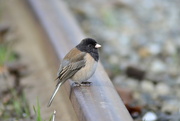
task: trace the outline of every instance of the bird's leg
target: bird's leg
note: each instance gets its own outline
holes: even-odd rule
[[[72,84],[74,87],[78,87],[82,85],[77,82],[75,82]]]
[[[81,86],[89,86],[93,83],[88,81],[83,81],[82,83],[81,81]]]

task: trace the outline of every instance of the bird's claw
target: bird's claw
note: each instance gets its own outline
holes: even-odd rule
[[[82,85],[77,82],[74,82],[73,85],[75,87],[80,87]]]
[[[90,86],[92,83],[93,82],[85,81],[83,82],[81,82],[81,86]]]

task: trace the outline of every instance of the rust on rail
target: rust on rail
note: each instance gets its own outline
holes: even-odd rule
[[[70,81],[66,81],[65,85],[67,89],[67,94],[68,94],[78,118],[81,121],[132,121],[131,117],[119,96],[116,91],[114,87],[106,73],[101,63],[99,62],[97,70],[93,76],[89,81],[94,83],[89,87],[71,87]],[[68,51],[81,41],[85,37],[75,21],[73,17],[62,1],[58,0],[28,0],[28,2],[32,8],[38,19],[44,29],[50,40],[59,59],[61,60],[65,55]],[[48,99],[47,102],[48,104]]]

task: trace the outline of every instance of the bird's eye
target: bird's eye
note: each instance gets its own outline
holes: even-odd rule
[[[92,47],[91,43],[90,45],[89,43],[88,47]]]

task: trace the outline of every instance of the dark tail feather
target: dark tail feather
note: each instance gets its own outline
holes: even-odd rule
[[[61,76],[59,76],[55,78],[54,81],[58,80],[60,77]]]
[[[49,107],[51,104],[56,94],[61,86],[65,81],[61,81],[57,84],[52,96],[51,97],[47,106]],[[59,77],[56,79],[57,80]]]

